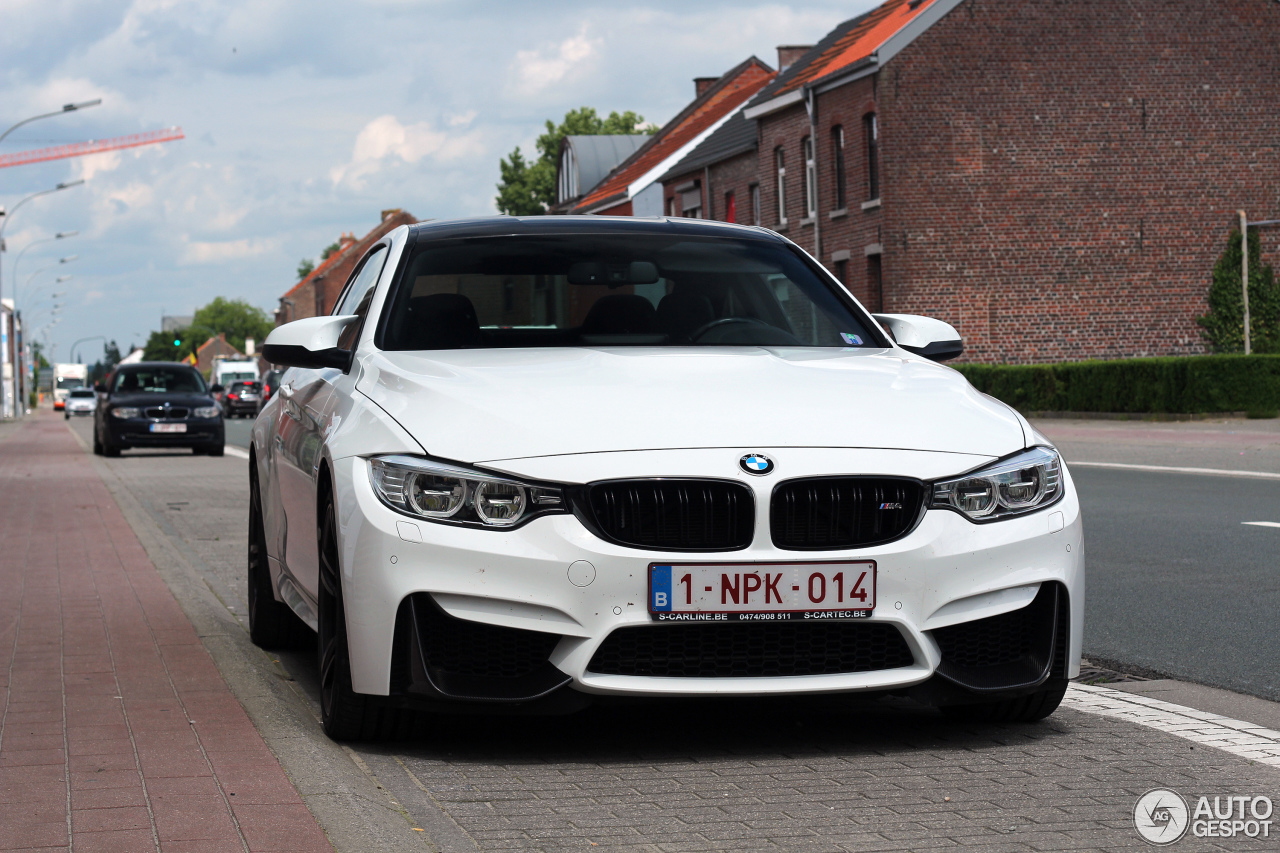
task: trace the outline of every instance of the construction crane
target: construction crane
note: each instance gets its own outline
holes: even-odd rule
[[[0,168],[31,164],[104,152],[131,148],[177,140],[185,138],[181,127],[171,127],[165,129],[100,140],[94,140],[6,154],[0,154]]]

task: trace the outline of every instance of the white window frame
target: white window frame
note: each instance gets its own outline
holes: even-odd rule
[[[815,219],[817,214],[817,171],[813,136],[806,136],[802,141],[802,149],[805,166],[805,191],[806,219]]]
[[[786,181],[785,153],[782,147],[778,147],[775,152],[777,205],[778,225],[784,225],[788,223],[786,215],[786,200],[785,195]]]

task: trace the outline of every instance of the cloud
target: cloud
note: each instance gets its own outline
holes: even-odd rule
[[[347,164],[330,169],[330,176],[334,186],[346,182],[356,189],[363,189],[365,177],[381,170],[388,161],[399,160],[410,165],[428,157],[443,161],[455,160],[475,151],[475,134],[461,134],[434,130],[426,121],[404,126],[394,115],[387,114],[373,119],[359,132],[354,145],[351,159]]]
[[[185,249],[180,262],[187,264],[197,264],[218,263],[260,256],[275,251],[280,243],[276,240],[269,238],[245,238],[237,240],[214,242],[187,242],[184,238]]]
[[[585,24],[576,35],[562,41],[550,51],[550,55],[539,50],[523,50],[516,52],[513,70],[515,89],[524,94],[536,94],[563,80],[575,69],[580,69],[597,54],[602,43],[600,39],[587,38],[587,29]]]

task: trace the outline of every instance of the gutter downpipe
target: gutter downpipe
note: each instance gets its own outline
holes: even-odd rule
[[[809,119],[809,137],[811,142],[815,172],[814,177],[813,195],[814,207],[813,225],[814,231],[814,256],[818,263],[826,267],[821,258],[821,233],[820,229],[821,211],[819,192],[820,181],[818,177],[819,171],[819,162],[818,158],[819,142],[817,135],[816,98],[816,90],[806,87],[806,107]],[[807,182],[807,173],[804,178]]]
[[[1248,254],[1247,231],[1247,218],[1245,210],[1239,210],[1238,213],[1242,238],[1242,266],[1241,270],[1242,284],[1244,332],[1244,353],[1247,355],[1251,354],[1251,325],[1248,286]]]

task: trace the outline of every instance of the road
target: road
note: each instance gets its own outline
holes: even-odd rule
[[[1201,722],[1184,716],[1173,725],[1138,724],[1088,708],[1077,693],[1048,721],[1024,727],[959,725],[903,700],[860,701],[843,698],[674,702],[653,706],[600,706],[566,717],[424,716],[412,740],[338,748],[318,731],[314,649],[265,654],[250,645],[243,630],[246,472],[243,458],[138,451],[113,459],[84,458],[98,470],[238,698],[339,850],[385,849],[603,851],[911,850],[962,845],[978,850],[1146,849],[1132,828],[1132,805],[1143,791],[1168,785],[1182,792],[1280,790],[1280,768],[1191,743],[1185,732]],[[1189,849],[1267,850],[1261,841],[1237,840],[1183,846]],[[229,424],[232,437],[247,435],[248,421]],[[87,445],[87,422],[70,425]]]

